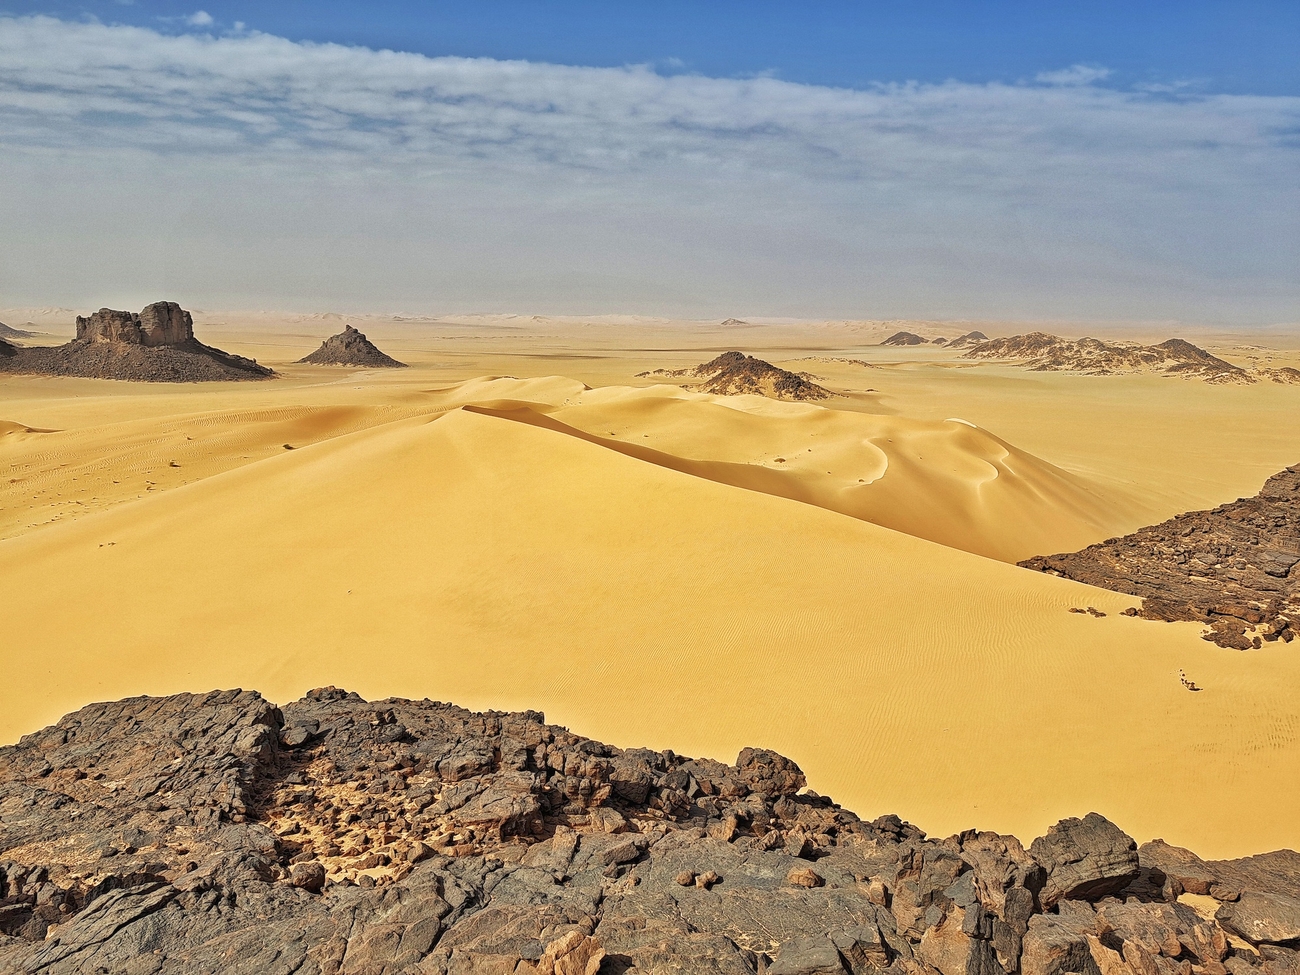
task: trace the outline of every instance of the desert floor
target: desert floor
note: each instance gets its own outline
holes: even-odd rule
[[[4,593],[0,740],[11,741],[87,701],[243,685],[282,702],[327,683],[372,696],[432,697],[476,708],[539,709],[578,732],[623,746],[645,745],[731,760],[743,745],[769,746],[798,760],[813,787],[869,818],[893,811],[937,835],[975,826],[1032,838],[1061,817],[1099,810],[1141,840],[1160,836],[1212,858],[1300,845],[1300,646],[1275,644],[1244,654],[1201,641],[1196,624],[1163,624],[1118,615],[1133,599],[1016,568],[1015,559],[1073,549],[1191,510],[1254,494],[1267,476],[1300,460],[1300,385],[1221,386],[1156,376],[1079,376],[964,361],[945,349],[876,346],[902,323],[775,323],[742,327],[635,319],[568,320],[521,317],[350,320],[410,370],[361,370],[293,365],[343,323],[341,318],[195,315],[199,339],[275,367],[278,380],[179,386],[32,377],[0,378],[0,592]],[[696,394],[637,373],[696,364],[732,348],[814,376],[841,396],[818,405]],[[1300,363],[1294,337],[1182,335],[1237,363]],[[72,321],[49,314],[47,342],[69,338]],[[957,335],[967,326],[911,326],[924,334]],[[981,324],[990,335],[1028,329]],[[1188,693],[1180,669],[1205,690]],[[1069,613],[1092,605],[1106,617]]]

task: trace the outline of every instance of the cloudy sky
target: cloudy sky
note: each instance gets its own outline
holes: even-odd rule
[[[924,45],[925,18],[864,18],[872,4],[816,4],[817,17],[793,18],[794,5],[755,3],[756,17],[688,16],[690,6],[665,2],[654,20],[635,2],[602,23],[585,4],[483,4],[459,18],[448,5],[410,3],[283,5],[261,20],[257,4],[11,4],[0,6],[0,305],[137,306],[162,295],[196,307],[399,312],[648,313],[700,318],[736,316],[1132,319],[1252,324],[1300,320],[1300,89],[1293,51],[1300,40],[1295,4],[1261,5],[1251,30],[1226,31],[1206,5],[1189,4],[1162,35],[1157,18],[1082,31],[1065,18],[1000,32],[979,18],[951,19]]]

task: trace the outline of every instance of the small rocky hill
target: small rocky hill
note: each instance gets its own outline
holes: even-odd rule
[[[88,317],[76,318],[76,339],[62,346],[21,348],[13,355],[0,357],[0,372],[159,382],[215,381],[268,378],[274,372],[252,360],[204,345],[194,337],[192,315],[173,302],[157,302],[136,313],[103,308]]]
[[[913,346],[927,343],[926,339],[916,334],[905,331],[900,331],[883,340],[879,345],[886,346]]]
[[[819,400],[835,396],[832,392],[813,382],[810,377],[785,370],[757,358],[735,351],[730,351],[696,367],[674,370],[655,370],[638,374],[638,378],[683,378],[703,380],[696,388],[700,391],[720,395],[756,394],[778,399],[801,401]]]
[[[349,324],[343,331],[326,339],[316,351],[298,361],[304,363],[368,367],[405,367],[406,364],[392,358],[381,351],[362,333]]]
[[[977,330],[966,333],[954,339],[948,343],[948,348],[963,348],[972,346],[988,340],[988,336]]]
[[[1247,370],[1221,359],[1185,340],[1176,338],[1151,346],[1127,342],[1107,342],[1089,337],[1073,340],[1042,332],[1030,333],[980,342],[964,353],[963,358],[1016,360],[1022,366],[1037,371],[1067,371],[1098,375],[1150,372],[1171,376],[1194,377],[1215,384],[1249,384],[1265,379],[1281,382],[1292,382],[1283,370]]]
[[[310,975],[416,975],[682,973],[729,975],[1292,975],[1300,965],[1300,855],[1287,851],[1216,863],[1158,841],[1141,846],[1097,813],[1062,821],[1027,847],[1013,837],[972,830],[939,840],[889,814],[869,822],[807,789],[797,764],[770,751],[746,747],[733,765],[644,749],[617,749],[547,724],[540,713],[477,713],[425,700],[367,700],[327,687],[281,708],[245,690],[90,705],[0,751],[0,972]],[[1178,900],[1186,891],[1204,898],[1197,910]]]
[[[1300,634],[1300,468],[1297,464],[1268,479],[1258,495],[1206,510],[1185,513],[1161,524],[1072,553],[1037,557],[1019,563],[1023,566],[1107,589],[1144,597],[1139,615],[1150,619],[1197,621],[1210,627],[1205,638],[1226,647],[1259,648],[1263,641],[1291,641]]]

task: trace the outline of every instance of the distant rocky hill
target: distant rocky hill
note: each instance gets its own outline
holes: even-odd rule
[[[405,367],[406,364],[392,358],[381,351],[360,332],[348,324],[343,331],[327,338],[317,350],[299,361],[303,363],[373,367]]]
[[[926,344],[928,340],[916,334],[905,331],[900,331],[883,340],[880,344],[883,346],[913,346],[922,344]]]
[[[0,972],[300,975],[698,973],[708,975],[1289,975],[1300,968],[1300,857],[1285,850],[1234,861],[1209,862],[1157,840],[1141,847],[1099,814],[1063,820],[1027,848],[1013,837],[971,830],[937,841],[890,814],[868,822],[807,789],[797,764],[770,751],[746,747],[733,765],[644,749],[616,749],[547,724],[539,713],[475,713],[447,704],[392,699],[375,702],[328,687],[281,708],[246,690],[136,699],[86,707],[0,753]],[[1203,897],[1196,909],[1178,899],[1186,892]]]
[[[1143,372],[1153,372],[1171,376],[1194,377],[1216,384],[1248,384],[1264,379],[1285,383],[1300,382],[1300,371],[1293,369],[1246,370],[1217,357],[1182,339],[1174,338],[1150,347],[1128,342],[1108,342],[1086,337],[1074,341],[1041,331],[979,342],[966,352],[962,358],[1018,360],[1021,365],[1036,371],[1073,371],[1096,375]]]
[[[146,307],[139,314],[102,308],[90,316],[76,318],[76,339],[62,346],[18,348],[15,354],[0,356],[0,372],[159,382],[213,381],[268,378],[273,372],[251,360],[204,345],[193,336],[192,315],[173,302],[157,302]]]
[[[7,339],[26,338],[33,337],[36,333],[31,331],[15,328],[0,322],[0,339]]]
[[[1226,647],[1259,648],[1263,641],[1292,641],[1300,632],[1300,468],[1297,464],[1268,479],[1258,495],[1204,511],[1194,511],[1123,537],[1111,539],[1074,553],[1036,557],[1019,563],[1026,567],[1108,589],[1144,597],[1139,615],[1150,619],[1198,621],[1211,627],[1205,638]]]
[[[696,367],[674,370],[654,370],[638,374],[638,378],[684,378],[704,380],[697,388],[701,391],[721,395],[757,394],[779,399],[805,401],[829,398],[835,394],[811,381],[809,377],[778,368],[760,359],[735,351],[730,351]]]
[[[975,330],[967,333],[954,339],[948,343],[948,348],[962,348],[972,346],[988,340],[988,336],[979,331]]]

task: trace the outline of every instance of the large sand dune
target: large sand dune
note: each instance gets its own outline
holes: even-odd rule
[[[104,461],[105,472],[140,463],[168,464],[190,425],[212,422],[230,438],[211,471],[187,484],[129,493],[102,472],[106,509],[0,540],[7,678],[0,704],[0,737],[10,739],[89,700],[214,686],[251,685],[282,699],[327,682],[372,695],[431,696],[478,707],[543,707],[553,719],[623,745],[647,744],[727,757],[746,744],[771,746],[799,760],[813,785],[865,813],[897,811],[936,833],[976,824],[1031,837],[1061,816],[1099,808],[1142,839],[1157,834],[1215,856],[1300,844],[1293,806],[1300,760],[1297,656],[1281,650],[1239,655],[1200,641],[1196,625],[1150,623],[1117,615],[1132,601],[873,525],[913,492],[933,510],[931,535],[968,548],[1018,511],[1056,511],[1061,525],[1108,518],[1109,502],[1083,482],[965,423],[822,415],[809,408],[698,399],[668,392],[586,391],[580,382],[491,380],[447,390],[409,388],[373,413],[304,411],[241,421],[140,419],[131,460]],[[801,485],[797,492],[686,468],[707,462]],[[7,433],[6,457],[77,435]],[[868,500],[899,473],[899,493]],[[1205,690],[1191,694],[1178,682],[1180,668]],[[1089,604],[1110,614],[1100,619],[1067,611]],[[1045,514],[1029,531],[1059,530]]]

